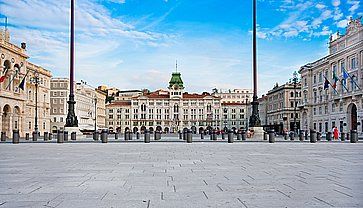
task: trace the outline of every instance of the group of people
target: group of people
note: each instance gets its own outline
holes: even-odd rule
[[[338,140],[339,138],[339,133],[340,135],[338,128],[335,126],[334,125],[332,131],[334,140]],[[284,134],[288,134],[288,131],[285,127],[283,131]]]

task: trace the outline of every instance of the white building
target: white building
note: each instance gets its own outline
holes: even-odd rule
[[[363,97],[362,99],[363,90],[363,27],[360,19],[355,20],[351,19],[346,29],[346,35],[341,35],[337,34],[335,38],[331,37],[329,44],[329,54],[326,56],[314,62],[302,66],[299,72],[302,78],[302,103],[300,107],[302,116],[301,120],[302,128],[306,130],[310,129],[314,129],[320,132],[326,132],[331,130],[333,126],[337,126],[342,131],[346,132],[352,129],[357,129],[361,136],[363,131],[362,125],[363,121]],[[324,87],[325,76],[331,85],[327,88]],[[339,79],[336,84],[336,90],[331,86],[335,84],[334,75]]]
[[[106,127],[105,118],[106,120],[106,108],[105,106],[106,94],[86,84],[86,82],[82,81],[75,84],[75,113],[77,117],[78,121],[78,126],[81,131],[90,131],[94,130],[95,126],[95,120],[97,123],[97,129]],[[63,130],[65,125],[67,114],[68,105],[67,102],[69,98],[69,78],[53,78],[51,81],[51,107],[52,109],[51,114],[52,120],[51,124],[53,132],[59,129]],[[97,110],[97,114],[95,113]]]

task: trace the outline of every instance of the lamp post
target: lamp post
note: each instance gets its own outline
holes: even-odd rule
[[[38,127],[38,90],[39,78],[39,74],[36,70],[34,73],[34,77],[30,80],[30,82],[35,84],[35,120],[34,131],[37,136],[38,134],[38,130],[39,132]]]
[[[74,6],[75,0],[71,0],[71,20],[70,24],[71,28],[70,33],[71,31],[70,38],[70,91],[68,103],[68,112],[66,120],[66,124],[65,127],[78,127],[78,122],[77,118],[75,114],[75,103],[76,103],[74,99]]]
[[[294,132],[295,136],[297,133],[296,114],[296,110],[297,106],[296,99],[297,95],[296,97],[296,91],[298,80],[298,75],[296,71],[293,73],[293,77],[294,91]]]
[[[95,115],[94,130],[96,133],[97,129],[97,97],[94,98],[95,110]]]
[[[248,124],[248,98],[246,98],[246,104],[245,102],[246,106],[246,112],[245,110],[246,118],[246,131],[247,131],[249,127]]]
[[[261,122],[259,117],[259,113],[258,106],[259,104],[257,100],[258,96],[257,95],[257,38],[256,36],[257,32],[256,9],[257,5],[256,1],[258,0],[253,0],[253,100],[251,104],[252,104],[252,113],[250,117],[249,126],[252,127],[259,127],[261,126]]]

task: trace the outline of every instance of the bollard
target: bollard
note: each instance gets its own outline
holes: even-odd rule
[[[140,138],[140,133],[138,132],[136,132],[136,139],[139,140]]]
[[[242,133],[243,132],[239,131],[237,133],[237,139],[238,141],[242,139]]]
[[[350,141],[350,133],[346,133],[346,140]]]
[[[183,139],[183,135],[182,132],[179,132],[179,139]]]
[[[203,133],[199,134],[201,135],[201,139],[204,139],[204,134]]]
[[[107,143],[108,141],[108,133],[106,129],[103,129],[101,133],[101,142],[103,143]]]
[[[243,130],[242,130],[241,135],[242,137],[242,141],[246,141],[247,136],[247,132]]]
[[[37,141],[38,137],[38,133],[36,132],[32,132],[32,141]]]
[[[185,128],[183,131],[183,140],[186,140],[187,138],[187,130]]]
[[[63,131],[59,130],[58,129],[57,136],[57,143],[63,143],[64,141],[64,135]]]
[[[210,135],[210,140],[213,140],[213,134],[212,133],[208,134]]]
[[[321,134],[322,136],[321,132],[317,132],[317,141],[321,141]]]
[[[263,140],[267,141],[268,139],[268,134],[265,130],[264,133],[264,135]]]
[[[118,140],[118,132],[115,132],[115,140]]]
[[[316,143],[317,141],[317,133],[314,129],[310,129],[310,143]]]
[[[68,131],[64,131],[64,142],[67,142],[68,140]]]
[[[126,130],[124,133],[124,140],[127,141],[128,139],[128,134]]]
[[[99,137],[99,135],[98,131],[94,131],[96,132],[93,132],[93,139],[94,141],[98,141]]]
[[[223,131],[221,134],[221,137],[224,141],[225,137],[225,133]]]
[[[341,141],[345,141],[345,136],[346,136],[344,132],[341,132]]]
[[[274,130],[270,129],[272,130],[268,130],[269,139],[269,143],[274,143],[275,141],[275,134]]]
[[[1,141],[6,141],[6,132],[1,132]]]
[[[76,141],[76,132],[72,132],[71,135],[71,139],[72,141]]]
[[[332,132],[327,132],[326,135],[326,139],[327,141],[331,141],[332,139]]]
[[[18,144],[19,143],[19,139],[20,135],[19,134],[19,130],[13,130],[13,134],[12,143],[14,144]]]
[[[192,143],[192,132],[189,128],[187,131],[187,143]]]
[[[299,136],[299,141],[303,142],[304,140],[304,132],[302,131],[300,131]]]
[[[48,134],[49,136],[48,132],[44,132],[44,138],[43,136],[44,141],[48,141],[49,139],[49,138]]]
[[[309,140],[309,134],[308,130],[305,130],[305,140]]]
[[[49,141],[52,140],[53,134],[51,133],[48,134],[48,139]]]
[[[296,132],[292,132],[289,134],[290,140],[290,141],[294,141],[295,133]]]
[[[155,130],[155,135],[154,139],[157,140],[161,140],[161,132],[157,130],[156,132]]]
[[[351,130],[350,135],[351,133],[350,138],[350,143],[357,143],[358,139],[358,134],[357,130]]]
[[[108,133],[106,129],[103,129],[101,133],[101,142],[103,143],[107,143],[108,141]]]
[[[234,131],[230,130],[228,132],[228,143],[233,143],[233,138],[234,140],[233,136],[233,132]]]
[[[150,132],[147,130],[145,130],[144,133],[144,142],[146,143],[150,143]]]
[[[25,140],[29,140],[29,133],[26,133],[25,136]]]
[[[214,130],[212,134],[213,136],[213,140],[216,141],[217,141],[217,135],[215,131]]]

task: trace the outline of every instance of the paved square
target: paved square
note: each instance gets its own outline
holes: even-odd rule
[[[7,207],[142,207],[300,207],[363,207],[363,143],[352,144],[348,143],[289,143],[283,142],[272,144],[257,142],[226,144],[228,143],[170,143],[159,142],[150,144],[138,143],[73,143],[57,144],[53,143],[17,144],[0,144],[0,208]]]

